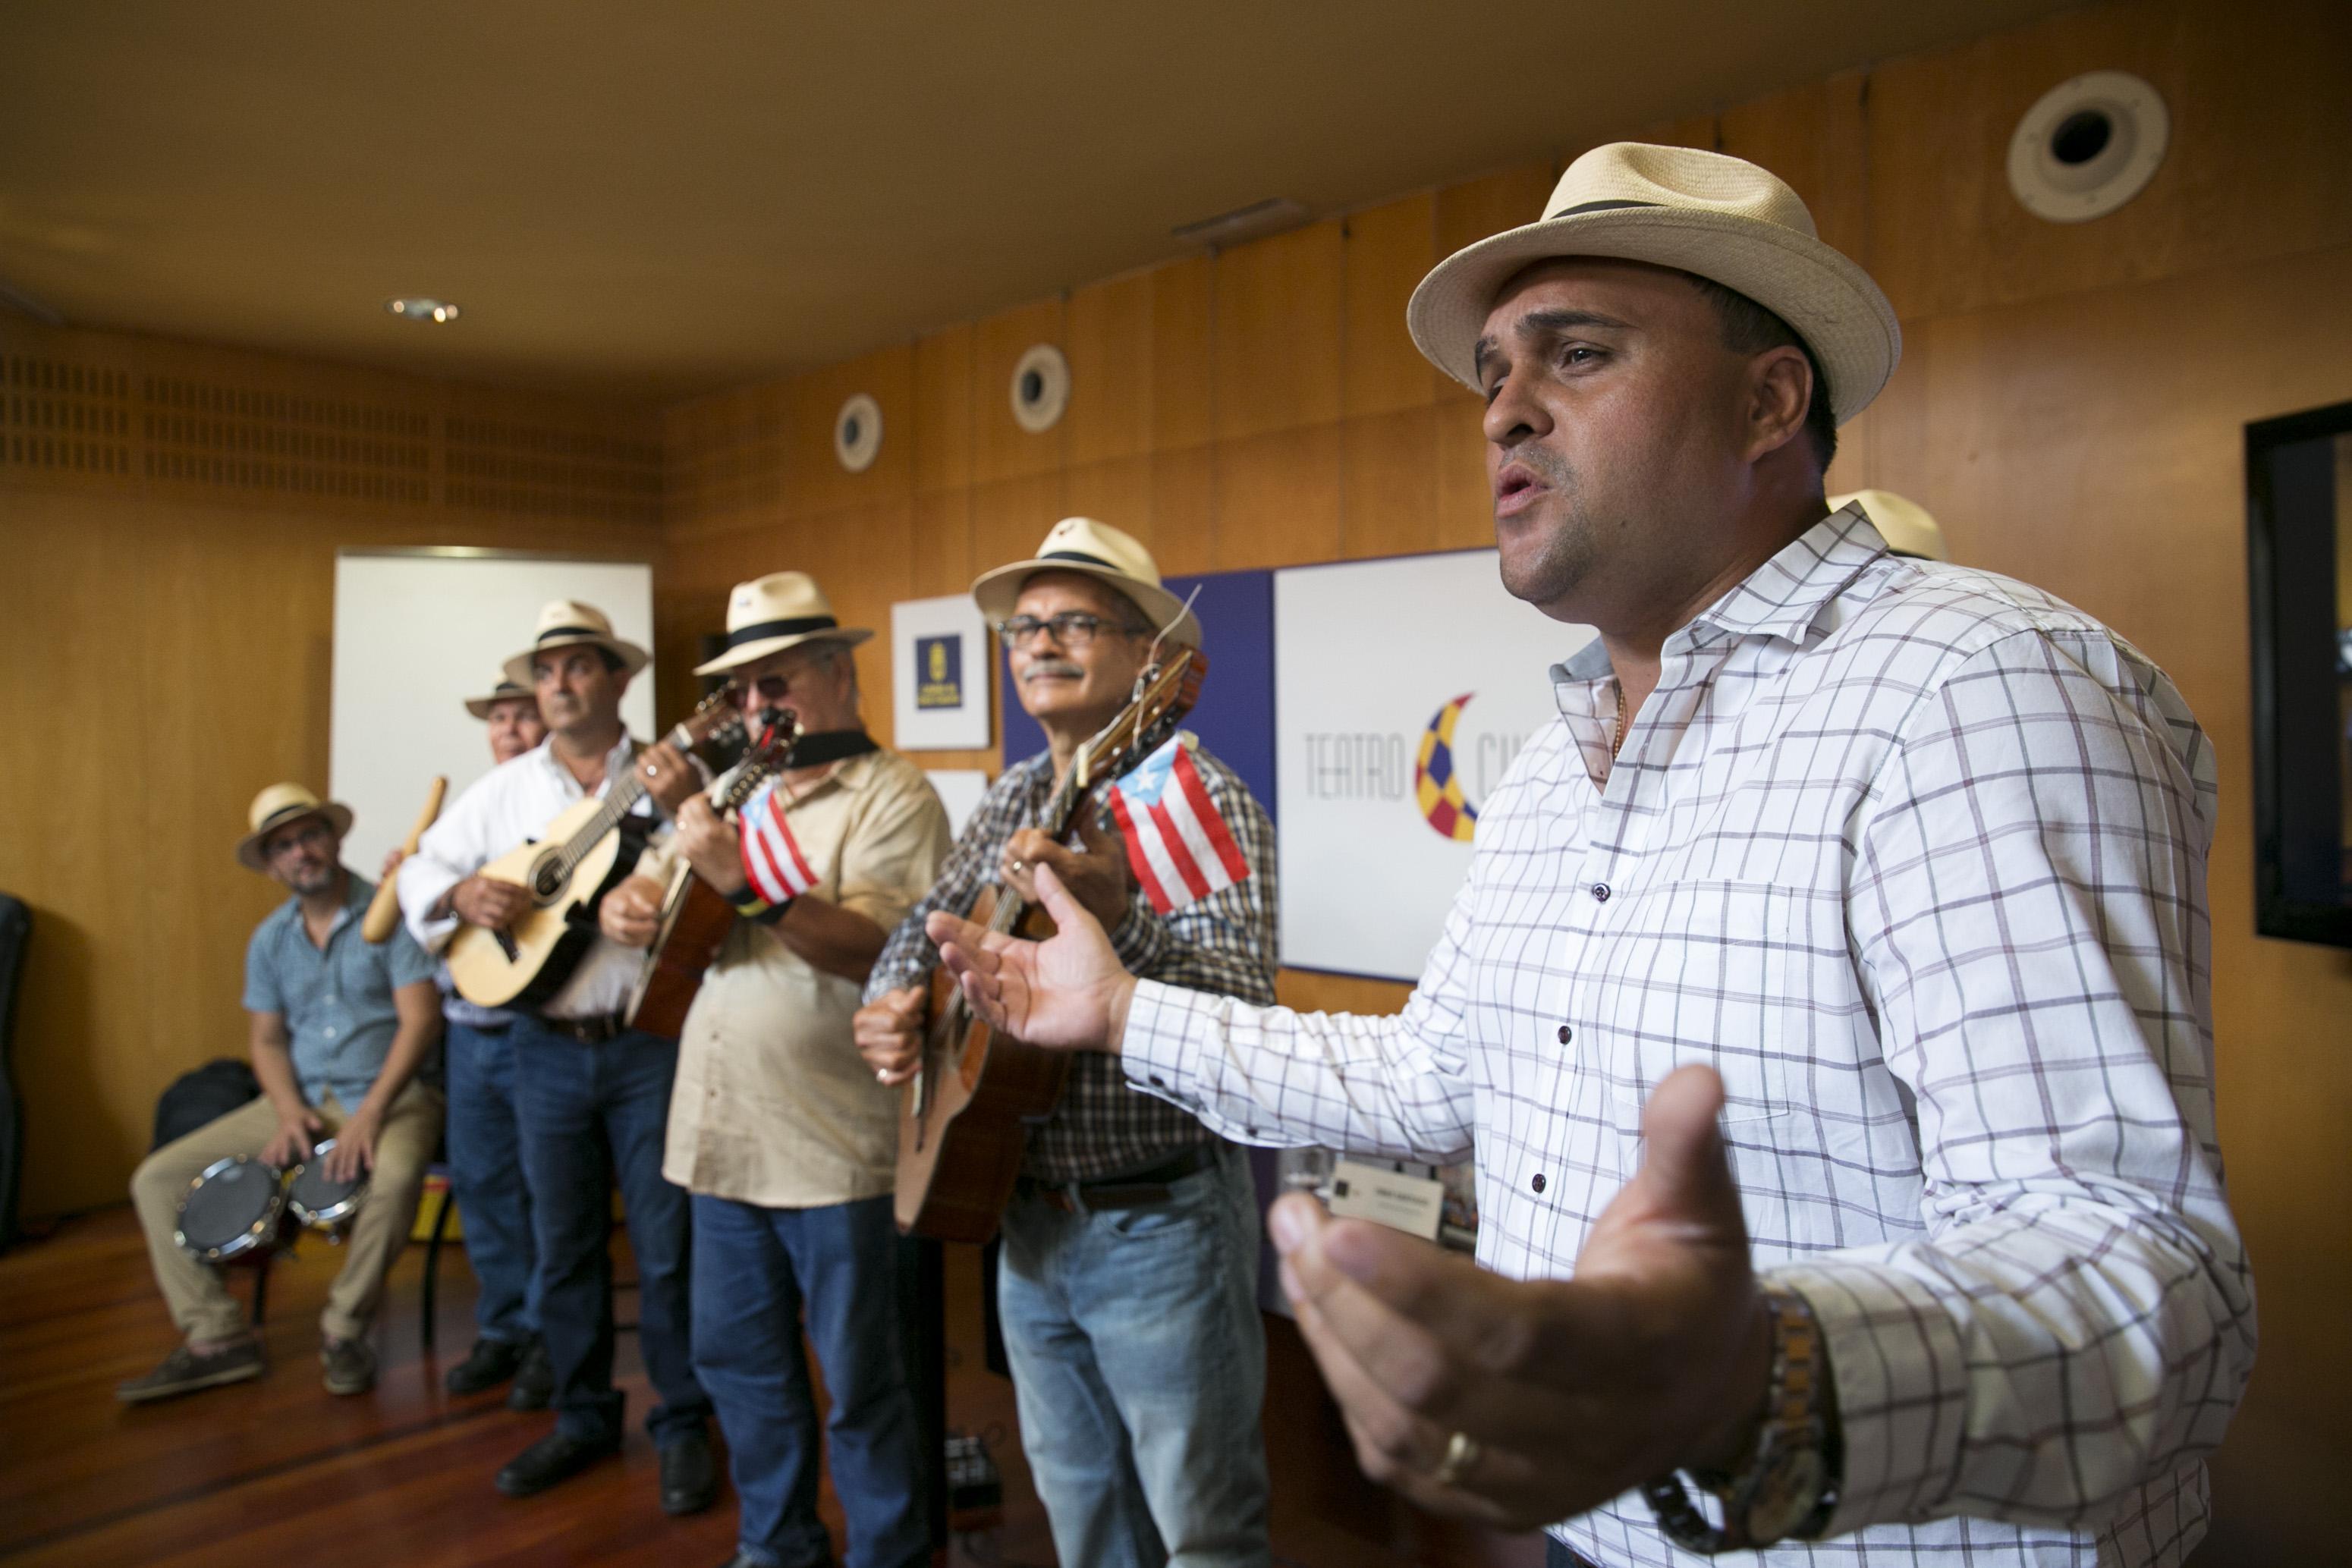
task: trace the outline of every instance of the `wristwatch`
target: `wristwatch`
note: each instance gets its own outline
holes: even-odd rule
[[[1829,1375],[1818,1318],[1801,1294],[1768,1284],[1762,1290],[1772,1323],[1773,1354],[1765,1413],[1752,1457],[1738,1471],[1690,1471],[1690,1478],[1721,1504],[1723,1525],[1710,1523],[1683,1484],[1682,1472],[1670,1472],[1641,1488],[1666,1535],[1678,1546],[1704,1554],[1758,1549],[1793,1536],[1809,1538],[1826,1526],[1834,1508],[1843,1457],[1828,1431]]]

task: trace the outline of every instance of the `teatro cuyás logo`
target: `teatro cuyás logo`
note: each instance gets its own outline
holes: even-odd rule
[[[1475,694],[1465,692],[1442,706],[1430,721],[1423,735],[1415,768],[1415,800],[1419,810],[1430,827],[1441,836],[1466,844],[1473,841],[1476,811],[1465,797],[1454,753],[1454,732],[1462,712]]]

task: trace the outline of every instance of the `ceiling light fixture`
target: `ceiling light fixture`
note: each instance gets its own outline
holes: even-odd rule
[[[445,323],[457,319],[462,312],[457,304],[425,297],[401,297],[389,299],[384,304],[388,312],[407,320],[424,322]]]
[[[1297,227],[1307,222],[1310,214],[1303,204],[1290,197],[1265,199],[1253,204],[1181,225],[1172,231],[1173,237],[1183,243],[1218,249]]]

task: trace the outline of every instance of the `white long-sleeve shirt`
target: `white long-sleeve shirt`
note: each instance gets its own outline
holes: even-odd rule
[[[572,772],[553,756],[551,737],[530,751],[494,768],[464,791],[423,835],[417,852],[404,862],[397,873],[398,895],[410,933],[430,952],[443,952],[461,924],[454,914],[433,919],[430,912],[449,889],[488,862],[542,833],[552,819],[587,796]],[[566,983],[536,1009],[550,1019],[583,1019],[618,1012],[627,1004],[646,956],[640,951],[621,946],[598,935]],[[595,794],[601,799],[632,765],[635,744],[625,734],[606,759],[605,779]],[[653,815],[651,800],[640,799],[631,814]]]
[[[1763,1552],[1768,1563],[2175,1565],[2204,1533],[2205,1467],[2248,1380],[2256,1336],[2251,1271],[2223,1193],[2214,1116],[2206,867],[2216,800],[2212,750],[2171,683],[2138,652],[2072,606],[1995,575],[1896,559],[1852,507],[1822,522],[1664,644],[1661,676],[1612,768],[1615,683],[1600,643],[1552,672],[1560,720],[1532,738],[1479,814],[1472,868],[1413,998],[1398,1018],[1307,1015],[1141,982],[1129,1012],[1122,1058],[1129,1076],[1241,1141],[1309,1141],[1426,1161],[1477,1155],[1481,1262],[1512,1277],[1566,1277],[1594,1220],[1638,1166],[1641,1104],[1672,1069],[1703,1061],[1727,1085],[1724,1129],[1759,1270],[1804,1294],[1823,1323],[1844,1438],[1843,1490],[1827,1540]],[[1600,1565],[1689,1564],[1632,1493],[1551,1531]]]

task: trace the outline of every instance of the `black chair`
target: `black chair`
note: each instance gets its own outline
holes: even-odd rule
[[[25,1120],[21,1100],[13,1080],[12,1057],[16,1003],[33,921],[29,905],[11,895],[0,893],[0,1252],[4,1252],[21,1237],[19,1219]]]

